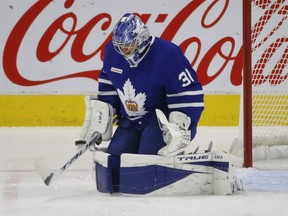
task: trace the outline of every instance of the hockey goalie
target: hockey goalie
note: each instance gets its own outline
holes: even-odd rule
[[[117,23],[113,31],[112,40],[106,46],[102,70],[98,80],[98,94],[96,98],[86,96],[86,112],[84,124],[77,145],[85,144],[96,133],[101,134],[100,141],[106,141],[109,145],[104,150],[95,145],[89,147],[94,153],[96,183],[98,191],[106,193],[112,193],[119,192],[125,194],[160,194],[164,195],[177,194],[230,194],[238,190],[234,173],[236,163],[230,155],[223,153],[215,153],[209,152],[197,153],[197,145],[192,153],[187,151],[196,135],[197,125],[204,107],[204,98],[202,86],[198,80],[197,75],[179,47],[172,43],[151,35],[148,28],[144,24],[139,17],[133,14],[125,14]],[[117,126],[113,127],[113,117],[117,117]]]

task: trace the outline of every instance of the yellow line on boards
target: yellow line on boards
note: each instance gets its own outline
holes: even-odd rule
[[[37,126],[82,126],[85,114],[85,108],[84,95],[0,95],[0,127]],[[205,126],[234,126],[238,125],[239,118],[240,96],[238,95],[205,95],[205,109],[198,125]]]

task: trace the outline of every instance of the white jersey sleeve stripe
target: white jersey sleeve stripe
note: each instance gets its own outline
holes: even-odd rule
[[[112,82],[109,80],[104,79],[100,78],[98,80],[99,83],[109,84],[107,85],[112,85]]]
[[[200,95],[204,94],[203,90],[199,90],[197,91],[188,91],[175,94],[166,94],[167,97],[176,97],[180,96],[195,95]]]
[[[105,96],[109,96],[118,95],[117,91],[108,91],[102,92],[104,91],[100,91],[99,90],[98,95]]]
[[[194,107],[204,107],[204,102],[199,102],[201,103],[184,103],[172,104],[168,104],[168,108],[170,109],[177,108]]]

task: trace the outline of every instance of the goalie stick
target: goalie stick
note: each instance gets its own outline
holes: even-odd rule
[[[73,163],[92,145],[96,143],[99,144],[101,143],[101,134],[97,132],[95,132],[90,140],[77,151],[63,166],[54,172],[51,172],[47,162],[44,157],[39,157],[34,161],[34,165],[39,174],[46,185],[49,186],[51,183],[53,181],[58,177],[66,170],[70,167],[72,163]]]

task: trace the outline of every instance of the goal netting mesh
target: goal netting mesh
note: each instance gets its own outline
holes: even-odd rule
[[[252,0],[251,3],[251,64],[252,68],[251,72],[252,82],[252,128],[253,160],[288,158],[288,72],[287,68],[288,56],[288,0]],[[243,108],[240,108],[240,119],[239,126],[240,130],[238,138],[234,139],[231,149],[231,153],[238,155],[243,153]],[[241,98],[241,105],[243,104],[242,93]]]

